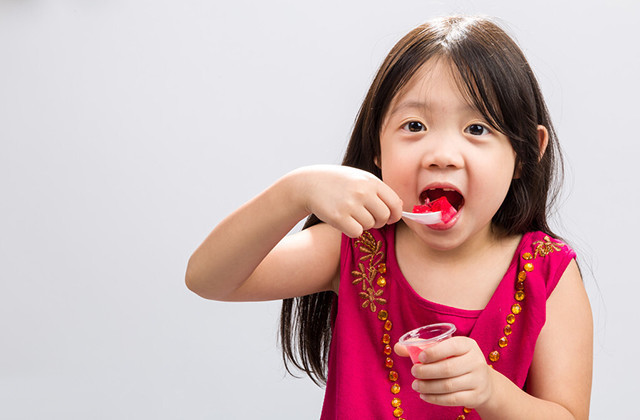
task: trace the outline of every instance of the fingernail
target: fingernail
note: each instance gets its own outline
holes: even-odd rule
[[[412,388],[414,391],[418,391],[418,385],[417,380],[414,380],[412,383]]]

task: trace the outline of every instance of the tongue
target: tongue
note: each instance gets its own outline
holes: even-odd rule
[[[443,196],[435,200],[424,205],[418,205],[414,206],[413,211],[415,213],[423,213],[441,211],[441,219],[443,223],[447,223],[454,217],[457,212],[455,208],[448,201],[446,196]]]

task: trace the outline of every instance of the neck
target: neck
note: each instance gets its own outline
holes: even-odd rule
[[[497,248],[501,248],[504,242],[508,237],[504,233],[489,225],[484,228],[470,237],[463,243],[453,248],[447,248],[445,249],[432,247],[421,238],[403,222],[399,222],[397,226],[396,238],[404,252],[410,252],[424,261],[431,264],[444,265],[458,264],[466,262],[471,262],[486,255],[488,253],[495,252]]]
[[[445,249],[433,247],[407,226],[402,223],[397,225],[396,238],[396,259],[403,274],[413,289],[422,297],[430,301],[458,308],[475,310],[484,308],[507,271],[521,238],[519,235],[507,236],[495,231],[489,227],[473,235],[457,247]]]

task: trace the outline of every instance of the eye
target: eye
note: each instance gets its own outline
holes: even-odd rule
[[[491,132],[488,128],[483,125],[479,124],[470,124],[465,130],[465,132],[475,136],[479,136],[484,135],[492,133]]]
[[[403,126],[403,130],[404,129],[411,132],[415,132],[426,131],[426,129],[425,125],[418,121],[410,121]]]

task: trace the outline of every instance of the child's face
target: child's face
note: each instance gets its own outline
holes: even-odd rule
[[[480,113],[465,100],[457,86],[448,62],[444,60],[430,60],[414,76],[393,101],[385,118],[380,137],[381,154],[376,163],[381,169],[383,181],[393,188],[403,201],[405,211],[411,211],[413,206],[446,194],[449,201],[458,211],[456,217],[446,224],[425,226],[407,220],[407,225],[432,247],[443,250],[455,248],[474,238],[486,238],[490,231],[491,220],[505,198],[514,174],[515,154],[508,138],[488,125]]]

